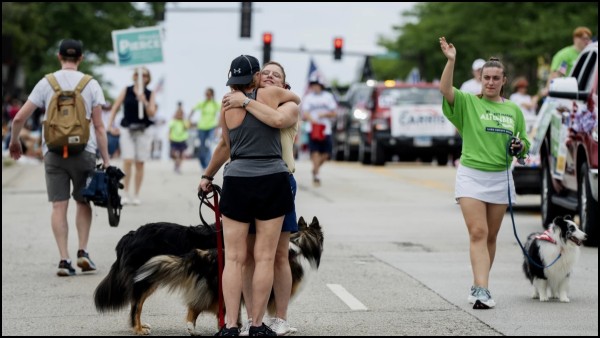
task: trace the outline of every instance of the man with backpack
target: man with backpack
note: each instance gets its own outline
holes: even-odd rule
[[[97,81],[77,70],[83,58],[81,40],[64,39],[60,44],[58,58],[61,65],[61,69],[41,79],[36,85],[23,106],[13,120],[13,132],[11,136],[9,148],[11,157],[16,160],[22,156],[23,152],[19,138],[19,134],[25,123],[36,108],[46,108],[46,113],[43,117],[42,143],[48,200],[52,203],[51,226],[59,249],[60,257],[57,276],[71,276],[77,274],[72,266],[68,250],[68,232],[67,211],[70,194],[75,199],[77,207],[76,221],[79,243],[77,255],[77,266],[81,268],[82,272],[95,271],[96,267],[90,258],[87,249],[92,217],[91,205],[83,198],[81,192],[85,185],[88,175],[94,170],[96,161],[96,148],[100,150],[104,168],[110,166],[107,145],[106,129],[102,121],[102,107],[105,103],[103,92]],[[71,192],[71,181],[73,188]]]

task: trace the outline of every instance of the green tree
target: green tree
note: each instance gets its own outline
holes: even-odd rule
[[[393,39],[380,38],[379,44],[399,54],[391,66],[388,59],[383,66],[380,61],[374,64],[378,78],[405,78],[413,67],[418,67],[423,78],[429,81],[440,77],[446,60],[440,51],[438,38],[444,36],[457,47],[457,64],[454,76],[454,84],[458,85],[471,77],[471,64],[474,59],[496,56],[506,65],[509,79],[523,74],[531,80],[536,79],[539,59],[549,62],[553,54],[563,47],[572,44],[572,32],[576,26],[588,26],[596,35],[598,23],[598,4],[581,2],[555,3],[511,2],[499,4],[483,2],[475,3],[439,2],[435,3],[419,3],[410,11],[402,13],[409,23],[394,28],[398,35]]]
[[[76,3],[68,2],[28,2],[24,3],[2,2],[2,23],[3,49],[8,48],[7,59],[2,61],[8,65],[7,81],[3,81],[3,93],[28,93],[44,74],[56,70],[58,63],[56,58],[59,42],[66,37],[82,40],[84,45],[85,62],[82,63],[81,70],[92,74],[95,67],[109,62],[109,52],[113,50],[111,32],[115,30],[156,25],[156,20],[161,18],[165,3],[137,3],[99,2]],[[17,69],[22,69],[26,75],[24,89],[16,84]],[[95,77],[102,83],[101,79],[96,73]]]

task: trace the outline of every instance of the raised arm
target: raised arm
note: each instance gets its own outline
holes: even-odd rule
[[[453,73],[455,62],[456,54],[456,50],[453,44],[446,41],[445,37],[441,37],[439,40],[441,49],[444,54],[447,58],[447,62],[443,71],[440,82],[440,91],[449,104],[453,105],[454,101],[453,78]]]

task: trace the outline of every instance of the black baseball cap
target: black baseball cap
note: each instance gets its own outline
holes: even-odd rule
[[[64,39],[60,44],[59,50],[59,54],[62,56],[73,57],[78,57],[82,56],[82,52],[83,46],[82,42],[80,40],[68,39]]]
[[[260,71],[260,66],[259,61],[255,57],[248,55],[242,55],[232,60],[229,73],[229,78],[226,84],[227,86],[234,85],[246,85],[251,83],[253,78],[254,74]]]

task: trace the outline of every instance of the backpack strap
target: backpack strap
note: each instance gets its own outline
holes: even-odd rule
[[[89,82],[92,78],[92,76],[85,74],[87,75],[84,75],[76,87],[75,90],[76,93],[81,93],[81,92]]]
[[[45,77],[55,92],[58,92],[62,90],[55,77],[54,74],[50,73],[45,76]],[[85,74],[79,82],[75,89],[76,94],[77,93],[81,93],[81,92],[89,82],[92,78],[92,76]]]
[[[61,90],[61,88],[56,79],[54,75],[55,74],[50,73],[50,74],[45,75],[45,77],[55,92],[60,92]]]

